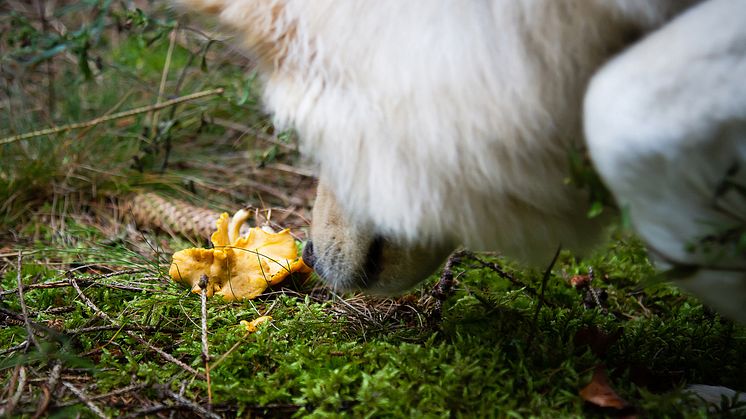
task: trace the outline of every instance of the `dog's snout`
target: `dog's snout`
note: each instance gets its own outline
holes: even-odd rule
[[[308,240],[305,245],[302,254],[302,258],[304,263],[309,267],[313,269],[316,258],[313,251],[313,242],[310,240]]]

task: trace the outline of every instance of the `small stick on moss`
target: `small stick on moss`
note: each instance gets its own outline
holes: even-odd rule
[[[7,402],[4,407],[0,407],[0,416],[5,417],[11,417],[14,410],[20,400],[21,396],[26,385],[27,378],[25,366],[20,366],[16,368],[18,372],[17,379],[17,386],[13,395]],[[12,386],[8,389],[11,390]]]
[[[23,325],[25,323],[23,315],[7,309],[0,306],[0,314],[6,315],[5,322],[11,324]],[[54,339],[59,340],[64,336],[57,331],[53,329],[43,325],[35,322],[29,319],[28,324],[35,330],[45,333]]]
[[[28,311],[25,302],[23,290],[22,275],[22,251],[19,251],[17,258],[17,282],[19,301],[26,330],[29,339],[26,341],[32,343],[41,353],[41,348],[36,338],[28,316]]]
[[[11,347],[4,350],[0,351],[0,356],[4,355],[23,349],[25,349],[29,344],[28,340],[26,340],[21,343],[17,345]]]
[[[221,95],[224,91],[223,87],[214,89],[207,90],[176,98],[157,104],[140,107],[130,110],[100,117],[87,121],[78,123],[74,123],[61,126],[48,128],[27,133],[7,137],[0,139],[0,145],[7,144],[27,139],[78,129],[86,128],[110,121],[125,118],[144,113],[155,111],[179,104],[184,102],[191,101],[214,95]]]
[[[561,244],[557,249],[554,255],[552,260],[549,265],[545,271],[543,276],[541,288],[539,298],[533,318],[532,322],[533,328],[532,332],[528,339],[528,347],[530,347],[537,330],[538,326],[538,318],[540,311],[544,304],[546,286],[552,270],[558,259],[561,249]]]
[[[72,336],[89,333],[95,333],[103,331],[119,331],[123,330],[136,331],[144,333],[163,333],[178,334],[182,333],[182,329],[172,328],[166,328],[158,326],[149,326],[127,325],[100,325],[66,330],[66,335]]]
[[[207,384],[208,398],[208,410],[211,410],[212,402],[211,381],[209,360],[210,362],[207,333],[207,293],[208,277],[204,274],[202,274],[198,284],[200,288],[201,306],[201,317],[202,359],[205,366],[205,372]]]
[[[143,291],[150,292],[159,291],[155,289],[144,288],[121,284],[113,283],[102,283],[96,282],[91,278],[86,278],[82,279],[79,279],[79,283],[83,284],[87,286],[104,287],[126,291],[143,292]],[[50,282],[26,285],[24,286],[24,290],[37,289],[63,288],[70,286],[70,282],[66,280]],[[11,294],[19,293],[17,289],[0,291],[0,297]]]
[[[129,386],[110,391],[110,392],[89,397],[89,400],[93,401],[100,400],[123,394],[129,393],[146,388],[146,384],[134,384]],[[55,403],[55,408],[69,407],[77,403],[75,402],[66,402],[62,403]]]
[[[51,396],[54,392],[58,384],[62,368],[62,363],[58,360],[55,362],[46,385],[41,386],[44,395],[40,402],[34,415],[34,419],[41,417],[46,411],[51,400]]]
[[[160,390],[164,393],[163,394],[171,398],[177,402],[180,406],[184,406],[190,409],[199,416],[217,419],[222,419],[219,415],[205,409],[201,406],[183,397],[164,387]]]
[[[470,254],[466,251],[461,250],[454,253],[448,258],[439,281],[431,292],[431,294],[436,300],[435,308],[433,310],[430,320],[434,322],[440,322],[442,314],[442,303],[452,294],[452,290],[454,283],[453,268],[460,263],[463,257]]]
[[[130,331],[124,330],[124,333],[157,353],[167,360],[171,362],[192,374],[205,380],[205,376],[188,365],[172,356],[161,349],[153,345],[138,335]],[[70,282],[80,297],[88,307],[92,309],[96,315],[114,325],[121,326],[105,313],[98,308],[82,291],[75,279],[71,277]]]
[[[90,409],[94,414],[100,418],[109,418],[97,405],[93,403],[83,391],[79,389],[69,382],[63,381],[63,385],[68,389]]]
[[[184,394],[187,386],[187,382],[186,381],[182,381],[180,386],[178,395],[182,397],[183,397]],[[173,419],[175,415],[176,411],[177,410],[171,410],[170,414],[169,415],[169,419]]]
[[[535,289],[523,283],[510,273],[506,271],[498,264],[493,262],[489,262],[481,259],[475,256],[476,255],[471,255],[472,259],[474,260],[484,267],[490,269],[496,273],[502,278],[506,279],[516,286],[522,288],[528,294],[533,297],[536,297],[540,294]]]

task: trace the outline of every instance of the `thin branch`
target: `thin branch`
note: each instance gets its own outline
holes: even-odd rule
[[[143,288],[114,283],[106,284],[97,282],[87,279],[79,279],[80,283],[86,286],[104,287],[109,288],[135,292],[148,291],[154,291],[151,289]],[[69,287],[72,284],[67,280],[58,281],[36,284],[26,285],[24,289],[28,290],[33,289],[45,289]],[[0,296],[17,293],[19,289],[15,289],[11,290],[7,290],[0,292]]]
[[[89,280],[93,280],[102,279],[125,275],[136,274],[146,272],[148,270],[140,268],[136,269],[128,269],[98,274],[84,279]],[[85,265],[91,267],[96,265]]]
[[[59,381],[62,368],[62,363],[58,360],[54,362],[54,366],[47,382],[47,384],[42,386],[42,389],[44,393],[44,396],[41,400],[34,415],[34,419],[41,417],[46,411],[48,407],[51,400],[51,397],[55,390],[57,386]]]
[[[18,372],[19,372],[17,385],[15,393],[13,395],[6,405],[0,408],[0,416],[7,417],[11,417],[14,410],[20,400],[21,396],[26,385],[27,378],[25,366],[20,366]]]
[[[109,417],[96,405],[93,402],[83,391],[79,389],[69,382],[63,381],[63,385],[67,388],[91,410],[94,414],[100,418],[108,419]]]
[[[156,417],[157,412],[158,413],[167,411],[171,411],[171,415],[169,417],[173,416],[174,411],[181,410],[186,410],[187,408],[181,405],[173,405],[157,404],[152,406],[145,408],[140,409],[125,416],[123,416],[123,419],[135,418],[142,417]]]
[[[147,326],[147,327],[132,325],[104,325],[100,326],[94,326],[68,330],[67,329],[66,334],[71,335],[76,335],[88,333],[94,333],[104,331],[116,331],[125,330],[136,331],[148,333],[181,333],[183,330],[172,328],[164,328],[153,326]]]
[[[107,287],[110,288],[136,292],[147,291],[153,291],[152,289],[136,287],[117,283],[104,283],[96,282],[97,279],[109,278],[115,276],[145,272],[143,271],[145,270],[137,269],[112,272],[106,274],[102,274],[87,278],[82,278],[78,279],[79,283],[89,286]],[[25,290],[38,289],[63,288],[71,285],[68,279],[57,281],[26,285],[22,288]],[[18,289],[0,291],[0,297],[3,296],[18,293]]]
[[[153,345],[138,335],[133,332],[125,330],[124,333],[157,353],[167,360],[173,363],[194,375],[204,379],[204,375],[200,373],[188,365],[172,356],[161,349]],[[91,300],[86,297],[77,283],[74,278],[70,278],[71,283],[84,303],[95,312],[97,316],[111,323],[111,324],[121,326],[105,313],[98,308]]]
[[[180,386],[178,395],[183,397],[184,394],[187,386],[187,382],[186,381],[182,381]],[[171,411],[169,415],[169,419],[174,419],[174,418],[176,411],[175,409]]]
[[[113,120],[125,118],[144,113],[156,111],[162,109],[182,103],[199,99],[209,96],[222,94],[224,91],[223,87],[215,89],[207,90],[176,98],[157,104],[140,107],[130,110],[100,117],[87,121],[78,123],[74,123],[61,126],[48,128],[18,135],[7,137],[0,139],[0,145],[7,144],[27,139],[54,134],[67,131],[89,127]]]
[[[115,396],[123,394],[142,389],[147,386],[143,384],[135,384],[129,386],[114,390],[107,393],[101,394],[94,396],[89,397],[89,400],[93,401],[105,399],[109,397]],[[65,403],[55,404],[55,408],[67,407],[77,403],[74,402],[67,402]]]
[[[22,273],[22,252],[19,252],[17,258],[17,283],[19,299],[20,304],[24,322],[29,340],[29,342],[33,343],[37,350],[41,351],[41,347],[37,341],[28,316],[28,311],[26,306],[23,292]]]
[[[201,406],[181,396],[166,388],[162,388],[162,392],[167,396],[171,398],[176,401],[180,405],[186,407],[190,409],[195,413],[201,416],[216,419],[220,419],[221,417],[214,413],[207,410]]]
[[[24,349],[29,345],[29,342],[30,341],[26,340],[21,343],[12,347],[8,348],[4,350],[0,351],[0,356],[8,354],[19,350]]]
[[[536,297],[539,293],[533,288],[523,283],[516,278],[511,274],[503,269],[499,264],[493,262],[489,262],[482,259],[471,253],[470,257],[484,267],[492,270],[496,273],[502,278],[506,279],[516,286],[524,289],[529,295]]]
[[[36,330],[42,332],[46,334],[52,339],[57,341],[63,344],[66,342],[67,336],[54,329],[33,321],[32,322],[29,318],[28,322],[31,327]],[[5,321],[12,320],[19,322],[18,324],[22,324],[24,321],[23,315],[7,309],[0,306],[0,313],[7,317]],[[26,345],[27,345],[31,342],[27,342]]]
[[[432,289],[431,294],[436,300],[435,308],[433,309],[431,319],[434,322],[440,322],[442,318],[442,306],[444,301],[453,293],[454,279],[453,270],[455,266],[461,263],[463,257],[469,255],[467,251],[460,250],[450,255],[445,265],[440,279],[434,288]]]
[[[203,274],[200,279],[199,284],[201,290],[200,294],[201,300],[201,322],[202,358],[205,368],[205,374],[207,378],[208,404],[208,410],[211,409],[212,403],[212,394],[211,387],[210,368],[209,361],[210,361],[208,344],[207,327],[207,291],[208,277]]]

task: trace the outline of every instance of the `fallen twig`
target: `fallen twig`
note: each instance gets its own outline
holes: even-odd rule
[[[28,324],[34,329],[46,333],[50,337],[55,340],[63,344],[68,337],[56,330],[28,319]],[[19,325],[24,323],[24,318],[22,314],[13,311],[2,307],[0,307],[0,314],[7,316],[4,320],[6,323],[10,320],[17,321]],[[26,345],[31,342],[27,341]]]
[[[216,419],[220,419],[220,416],[212,412],[207,410],[201,406],[181,396],[166,388],[161,388],[162,393],[176,401],[180,405],[186,407],[190,409],[195,413],[202,416]]]
[[[7,144],[23,140],[72,130],[85,128],[93,126],[113,120],[125,118],[139,114],[156,111],[162,109],[182,103],[199,99],[209,96],[222,94],[224,91],[223,87],[215,89],[207,90],[176,98],[157,104],[139,107],[134,109],[100,117],[88,121],[63,125],[12,136],[0,139],[0,145]]]
[[[179,405],[172,405],[158,404],[153,406],[152,406],[138,410],[127,415],[123,417],[125,419],[143,417],[155,417],[156,414],[162,412],[169,411],[173,414],[177,410],[187,409],[185,406]]]
[[[147,333],[181,333],[182,330],[174,328],[163,328],[156,326],[119,325],[102,325],[100,326],[95,326],[66,330],[66,335],[75,335],[89,333],[94,333],[104,331],[111,331],[113,330],[118,331],[122,330],[129,331],[137,331]]]
[[[86,286],[90,286],[103,287],[128,291],[138,292],[145,291],[155,291],[152,289],[144,288],[114,283],[101,283],[87,279],[81,279],[80,282]],[[57,281],[24,286],[25,290],[34,289],[41,289],[62,288],[70,286],[70,282],[66,280]],[[18,289],[13,289],[0,292],[0,296],[2,296],[18,292]]]
[[[212,403],[212,397],[209,360],[210,362],[207,333],[207,291],[208,277],[203,274],[200,278],[199,284],[198,284],[201,290],[200,294],[201,300],[201,321],[202,359],[205,366],[205,374],[207,379],[208,405],[208,410],[211,409]]]
[[[0,408],[0,416],[5,417],[11,417],[13,412],[21,397],[26,384],[27,379],[26,370],[24,366],[18,366],[18,375],[15,392],[6,405]]]
[[[116,396],[122,394],[128,393],[137,390],[141,390],[147,386],[144,384],[135,384],[129,386],[114,390],[107,393],[89,397],[88,400],[95,401],[105,399],[109,397]],[[75,402],[67,402],[65,403],[55,404],[56,408],[67,407],[77,403]]]
[[[468,255],[468,252],[462,250],[453,253],[448,259],[444,267],[440,279],[431,292],[431,294],[436,300],[435,306],[432,312],[431,319],[435,322],[440,322],[442,315],[442,307],[443,303],[452,293],[454,282],[453,268],[458,264],[459,264],[464,256]]]
[[[28,340],[26,340],[21,343],[12,347],[6,349],[2,351],[0,351],[0,355],[4,355],[26,348],[29,344]]]
[[[98,274],[85,279],[88,280],[93,280],[109,278],[117,276],[127,275],[134,274],[142,273],[148,271],[145,269],[127,269],[123,270],[115,271],[105,273]],[[92,265],[85,265],[90,267]]]
[[[62,365],[60,361],[55,361],[53,367],[46,385],[41,386],[44,395],[40,402],[34,415],[34,419],[41,417],[46,411],[50,403],[52,394],[54,393],[59,381],[62,368]]]
[[[18,289],[19,301],[28,338],[28,342],[33,343],[37,350],[41,351],[41,347],[37,341],[28,316],[28,311],[26,306],[23,292],[22,273],[22,252],[19,252],[17,258],[17,285]]]
[[[181,383],[178,395],[183,397],[184,394],[186,389],[187,385],[186,381],[182,381],[182,383]],[[176,409],[171,410],[171,411],[169,415],[169,419],[173,419],[176,412]]]
[[[153,345],[138,335],[130,331],[124,330],[126,334],[160,355],[167,360],[175,364],[185,370],[205,380],[205,376],[188,365],[172,356],[161,349]],[[114,320],[101,310],[84,294],[74,278],[70,279],[72,285],[76,290],[79,296],[89,308],[91,308],[97,316],[109,322],[114,325],[119,325]]]
[[[67,388],[91,410],[94,414],[100,418],[109,418],[109,416],[107,415],[89,398],[87,396],[83,391],[79,389],[69,382],[63,380],[62,384]]]
[[[506,279],[516,286],[524,289],[525,292],[534,297],[537,297],[539,293],[533,288],[523,283],[516,278],[511,274],[503,269],[499,264],[483,260],[473,254],[468,255],[474,260],[484,267],[489,269],[495,272],[502,278]]]

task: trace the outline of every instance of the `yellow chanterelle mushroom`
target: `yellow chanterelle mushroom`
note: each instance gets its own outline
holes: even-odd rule
[[[229,222],[227,213],[222,214],[217,223],[217,230],[211,238],[214,248],[210,249],[198,248],[185,249],[174,254],[169,271],[170,276],[176,281],[191,286],[194,293],[200,293],[199,281],[203,274],[207,277],[207,296],[220,295],[229,300],[253,299],[259,295],[268,287],[279,283],[293,272],[310,273],[311,271],[298,256],[295,242],[287,229],[277,233],[266,231],[261,228],[252,228],[247,236],[239,237],[240,228],[249,217],[249,212],[240,209]]]

